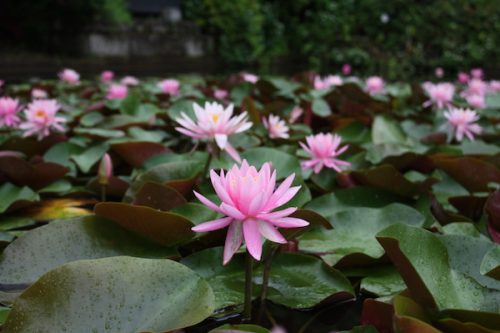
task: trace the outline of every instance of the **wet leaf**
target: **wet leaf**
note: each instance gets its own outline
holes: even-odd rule
[[[39,195],[34,192],[28,187],[24,186],[25,187],[18,187],[10,183],[6,183],[0,186],[0,213],[4,212],[14,203],[18,201],[36,201],[40,200]]]

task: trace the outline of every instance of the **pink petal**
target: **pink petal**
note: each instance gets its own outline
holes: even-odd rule
[[[220,149],[224,150],[227,144],[228,140],[228,139],[227,135],[223,134],[215,134],[215,140]]]
[[[193,192],[200,202],[201,202],[206,206],[211,209],[217,212],[222,213],[220,208],[214,203],[202,195],[195,191],[193,191]]]
[[[300,190],[301,186],[296,186],[289,189],[278,199],[276,203],[276,207],[282,206],[284,204],[291,200],[297,193]]]
[[[262,241],[258,226],[257,221],[253,219],[247,219],[243,224],[243,233],[245,241],[248,251],[256,260],[260,260],[262,252]]]
[[[306,221],[301,219],[290,217],[286,217],[282,218],[270,220],[269,221],[269,222],[276,226],[283,228],[290,228],[303,227],[309,225],[309,222]]]
[[[233,218],[237,220],[245,220],[246,218],[247,217],[235,207],[230,205],[223,202],[220,207],[220,209],[224,214]]]
[[[220,177],[218,176],[214,170],[210,170],[210,176],[213,187],[218,196],[222,201],[232,205],[234,205],[234,203],[221,181]],[[223,175],[223,173],[220,174]]]
[[[273,225],[263,221],[258,221],[258,225],[260,234],[267,239],[273,242],[285,244],[283,243],[287,243],[287,241],[276,229]]]
[[[288,216],[289,215],[294,213],[297,209],[296,207],[290,207],[282,210],[269,213],[259,214],[257,217],[260,219],[266,220],[268,221],[273,219],[277,219]]]
[[[223,260],[223,264],[226,265],[230,261],[234,254],[241,246],[243,240],[242,227],[242,222],[238,221],[235,221],[229,226],[225,242]]]
[[[199,232],[205,232],[217,230],[224,228],[230,224],[233,220],[231,217],[226,217],[222,218],[206,222],[205,222],[194,227],[192,227],[192,231]]]
[[[241,163],[241,158],[240,156],[234,147],[228,142],[227,143],[224,149],[236,162]]]

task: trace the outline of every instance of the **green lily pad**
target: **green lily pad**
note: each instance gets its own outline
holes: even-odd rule
[[[165,332],[196,324],[211,315],[214,309],[214,296],[209,285],[194,272],[183,265],[170,260],[160,259],[149,259],[126,257],[116,257],[93,260],[83,260],[65,264],[45,274],[16,300],[2,330],[9,333],[24,332],[54,332],[54,330],[72,332]]]
[[[301,237],[299,241],[299,250],[317,254],[329,265],[337,265],[337,267],[362,265],[372,263],[384,255],[384,251],[375,238],[376,233],[393,224],[407,224],[415,226],[422,226],[424,222],[424,217],[417,211],[411,207],[396,203],[381,208],[356,208],[339,212],[329,218],[330,222],[334,228],[333,230],[322,230],[318,229],[312,230]]]
[[[93,216],[88,216],[73,219],[53,221],[49,224],[30,231],[10,244],[0,256],[0,284],[7,285],[24,285],[33,283],[43,274],[60,265],[69,262],[82,259],[94,259],[106,257],[125,255],[152,258],[160,258],[173,254],[172,249],[159,246],[118,226],[113,222]]]
[[[331,296],[335,296],[338,300],[352,298],[354,294],[352,287],[349,282],[340,272],[325,265],[317,258],[295,253],[285,253],[275,256],[271,267],[268,294],[268,299],[276,303],[295,308],[310,308]],[[206,279],[213,289],[218,309],[233,305],[237,305],[243,303],[244,287],[244,256],[236,256],[227,266],[222,266],[222,248],[211,248],[183,258],[181,262],[197,272]],[[262,264],[254,268],[254,297],[259,297],[262,271]]]
[[[257,148],[250,149],[241,154],[242,158],[247,160],[249,164],[254,166],[258,168],[267,162],[271,162],[273,167],[277,172],[277,178],[279,179],[287,177],[294,172],[296,176],[301,175],[301,170],[300,166],[299,161],[296,157],[276,149],[264,147],[259,147]]]
[[[500,280],[500,246],[497,245],[490,249],[485,255],[481,263],[480,270],[481,274],[489,276],[498,280]]]
[[[28,186],[20,187],[16,186],[10,183],[5,183],[0,186],[0,213],[4,212],[14,203],[21,200],[26,201],[36,201],[40,200],[39,195],[31,190]]]
[[[242,333],[246,332],[257,333],[269,333],[270,331],[260,326],[247,324],[234,325],[230,324],[226,324],[212,330],[208,332],[211,333]]]

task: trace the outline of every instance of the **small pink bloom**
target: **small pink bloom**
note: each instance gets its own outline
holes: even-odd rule
[[[21,108],[18,100],[8,97],[0,97],[0,127],[15,127],[19,124],[20,120],[18,114]]]
[[[441,109],[450,105],[454,95],[455,89],[454,85],[450,83],[442,83],[434,84],[429,82],[423,83],[423,87],[430,99],[423,104],[424,107],[427,107],[431,105],[434,105]]]
[[[476,109],[482,109],[486,107],[485,95],[470,95],[465,98],[468,104],[472,107]]]
[[[444,114],[447,119],[449,124],[454,132],[457,141],[462,141],[464,135],[470,139],[470,140],[474,140],[474,135],[480,134],[482,130],[480,126],[475,123],[479,118],[476,112],[468,109],[453,108],[445,112]]]
[[[302,108],[298,106],[295,106],[292,110],[289,117],[289,123],[295,123],[298,119],[304,112]]]
[[[260,78],[256,75],[249,73],[243,73],[242,76],[243,80],[247,82],[249,82],[255,84],[259,79]]]
[[[345,75],[350,75],[352,71],[352,68],[350,64],[346,63],[344,65],[343,63],[342,69],[342,73]]]
[[[114,77],[114,72],[109,70],[106,70],[101,73],[101,80],[104,82],[110,82]]]
[[[335,158],[347,150],[349,146],[347,145],[339,148],[341,141],[341,137],[337,135],[333,135],[330,133],[318,133],[320,134],[307,136],[306,139],[307,145],[301,142],[298,144],[310,155],[311,159],[306,161],[301,162],[301,165],[304,170],[313,169],[315,173],[319,173],[323,167],[331,168],[340,173],[342,167],[351,165],[350,163]]]
[[[66,82],[66,83],[75,85],[79,83],[80,76],[79,73],[72,69],[65,69],[59,73],[59,77],[61,81]]]
[[[183,127],[176,127],[176,130],[188,136],[199,139],[208,140],[214,140],[220,149],[225,151],[237,162],[241,161],[240,157],[237,151],[228,141],[228,137],[233,134],[243,132],[251,127],[252,123],[247,121],[247,113],[245,112],[232,118],[234,105],[230,104],[225,110],[222,104],[206,102],[204,108],[193,102],[193,108],[197,119],[196,123],[184,113],[181,111],[181,117],[175,120]]]
[[[64,128],[59,124],[67,121],[62,117],[57,117],[56,114],[60,108],[60,107],[56,100],[36,100],[30,103],[25,111],[26,120],[18,127],[26,132],[22,135],[25,137],[37,134],[39,140],[49,135],[51,130],[53,129],[60,132],[64,132]]]
[[[343,84],[343,81],[341,77],[337,75],[329,75],[323,79],[322,80],[320,76],[316,76],[314,80],[314,87],[317,91],[318,90],[328,89],[333,86],[338,86]]]
[[[107,185],[109,183],[109,179],[111,178],[113,173],[112,170],[113,168],[112,161],[108,153],[105,153],[99,165],[98,170],[98,180],[99,184],[103,185]]]
[[[496,93],[500,92],[500,81],[497,80],[493,80],[489,82],[489,89],[487,89],[491,92]]]
[[[128,94],[128,87],[125,85],[115,84],[113,84],[109,86],[107,93],[106,98],[110,100],[120,100],[125,98]]]
[[[474,78],[469,81],[466,89],[462,94],[462,96],[475,95],[485,95],[488,89],[488,84],[484,81],[483,80]]]
[[[269,136],[271,138],[289,138],[289,133],[288,135],[289,128],[286,124],[285,121],[274,115],[269,115],[268,119],[267,117],[262,119],[264,127],[268,130]]]
[[[214,92],[214,97],[220,100],[223,100],[227,98],[229,94],[227,90],[221,89],[215,89]]]
[[[479,68],[475,68],[471,70],[471,76],[475,79],[482,79],[484,74],[483,69]]]
[[[444,76],[444,72],[443,68],[439,67],[438,66],[435,70],[435,76],[439,78],[442,78]]]
[[[468,74],[464,72],[459,72],[458,77],[458,81],[462,84],[466,84],[469,80],[470,78]]]
[[[44,99],[48,98],[48,95],[46,91],[42,89],[36,88],[35,88],[31,91],[31,95],[33,99]]]
[[[121,81],[120,83],[127,86],[137,86],[139,84],[139,80],[136,78],[132,76],[125,76]]]
[[[212,169],[210,173],[211,181],[217,195],[222,202],[217,205],[199,193],[194,192],[197,198],[210,209],[224,215],[224,217],[197,225],[191,229],[196,232],[205,232],[222,229],[228,227],[224,251],[223,265],[227,264],[235,253],[241,246],[244,239],[248,251],[255,259],[260,260],[262,252],[262,237],[274,242],[283,244],[287,242],[276,228],[297,228],[310,224],[302,219],[287,217],[298,209],[296,208],[288,208],[277,211],[273,211],[291,200],[299,190],[300,186],[291,187],[295,174],[289,175],[275,190],[276,180],[276,171],[271,169],[270,163],[265,163],[258,172],[254,166],[249,166],[245,159],[239,169],[236,164],[225,174],[222,169],[219,175]]]
[[[5,151],[0,151],[0,157],[13,157],[24,158],[25,156],[26,155],[21,152],[17,151],[13,151],[3,150]]]
[[[367,78],[365,83],[366,87],[365,88],[368,93],[372,95],[375,95],[383,93],[385,85],[384,81],[381,77],[377,76],[373,76],[368,78]]]
[[[158,82],[158,86],[164,94],[167,94],[172,96],[175,95],[179,94],[180,86],[180,82],[174,79],[167,79],[165,80]]]

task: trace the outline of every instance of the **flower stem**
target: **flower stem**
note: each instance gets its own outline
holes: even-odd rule
[[[104,202],[106,201],[106,185],[101,185],[101,201]]]
[[[243,319],[247,321],[251,320],[252,308],[252,279],[253,263],[253,259],[249,252],[246,253],[245,272],[245,291],[244,306]]]
[[[262,283],[260,299],[260,303],[259,322],[262,321],[263,313],[265,309],[266,304],[265,303],[267,296],[270,273],[270,272],[272,261],[274,257],[279,249],[279,246],[275,246],[271,251],[267,257],[264,262],[264,266],[262,278]]]
[[[209,154],[209,155],[206,163],[204,169],[203,174],[203,178],[206,178],[208,174],[210,167],[211,162],[213,157],[213,155],[210,151]]]

